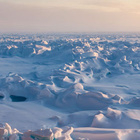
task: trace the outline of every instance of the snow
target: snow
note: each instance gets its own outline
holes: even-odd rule
[[[95,128],[88,128],[90,127],[86,128],[87,127],[83,128],[76,128],[72,136],[77,140],[132,140],[134,139],[139,140],[140,138],[140,134],[139,130],[125,129],[111,129]]]
[[[82,139],[97,140],[127,140],[140,139],[140,109],[139,111],[140,103],[140,85],[139,87],[140,79],[140,35],[135,33],[131,34],[121,34],[116,34],[56,34],[52,35],[46,34],[40,35],[0,35],[0,124],[0,138],[9,138],[9,140],[17,140],[21,135],[23,140],[34,139],[30,136],[38,138],[49,137],[50,139],[54,137],[60,140]]]

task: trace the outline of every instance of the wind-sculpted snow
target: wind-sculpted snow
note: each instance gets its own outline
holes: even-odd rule
[[[140,80],[140,34],[83,34],[70,34],[72,35],[65,34],[47,35],[43,34],[41,35],[0,35],[0,100],[1,104],[6,105],[4,108],[10,105],[18,108],[18,104],[38,104],[45,108],[50,108],[64,112],[65,117],[59,116],[50,116],[47,120],[53,123],[52,127],[56,126],[59,127],[67,126],[80,127],[88,127],[125,129],[140,129],[140,118],[135,116],[139,115],[140,99],[140,90],[139,86]],[[2,123],[9,122],[10,124],[10,120],[4,119],[0,117]],[[31,128],[36,128],[34,124]],[[35,111],[39,112],[38,107]],[[134,111],[135,115],[130,113]],[[30,122],[31,125],[34,122]],[[43,123],[45,123],[44,118]],[[39,126],[38,121],[37,126]]]

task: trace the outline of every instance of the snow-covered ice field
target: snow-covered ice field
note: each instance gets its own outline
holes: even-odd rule
[[[114,33],[107,34],[35,34],[34,35],[4,34],[0,35],[0,124],[0,140],[4,139],[8,136],[10,140],[19,140],[17,139],[30,140],[37,139],[41,140],[48,137],[50,140],[54,138],[61,140],[140,140],[140,34],[136,33],[130,34],[123,33],[113,34]],[[11,130],[10,126],[20,131]]]

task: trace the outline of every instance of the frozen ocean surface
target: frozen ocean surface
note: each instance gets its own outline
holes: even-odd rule
[[[26,34],[22,35],[18,34],[1,34],[0,37],[0,121],[1,125],[0,132],[0,140],[8,138],[11,140],[19,140],[17,139],[30,140],[37,139],[41,140],[44,138],[52,140],[51,139],[55,138],[59,140],[123,140],[140,140],[140,55],[140,34],[136,33],[109,33],[111,34],[104,33],[100,34]],[[19,131],[16,130],[12,128],[18,129]]]

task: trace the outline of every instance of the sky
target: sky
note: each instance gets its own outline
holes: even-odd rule
[[[0,32],[44,32],[42,33],[51,32],[140,32],[140,0],[0,0]]]

